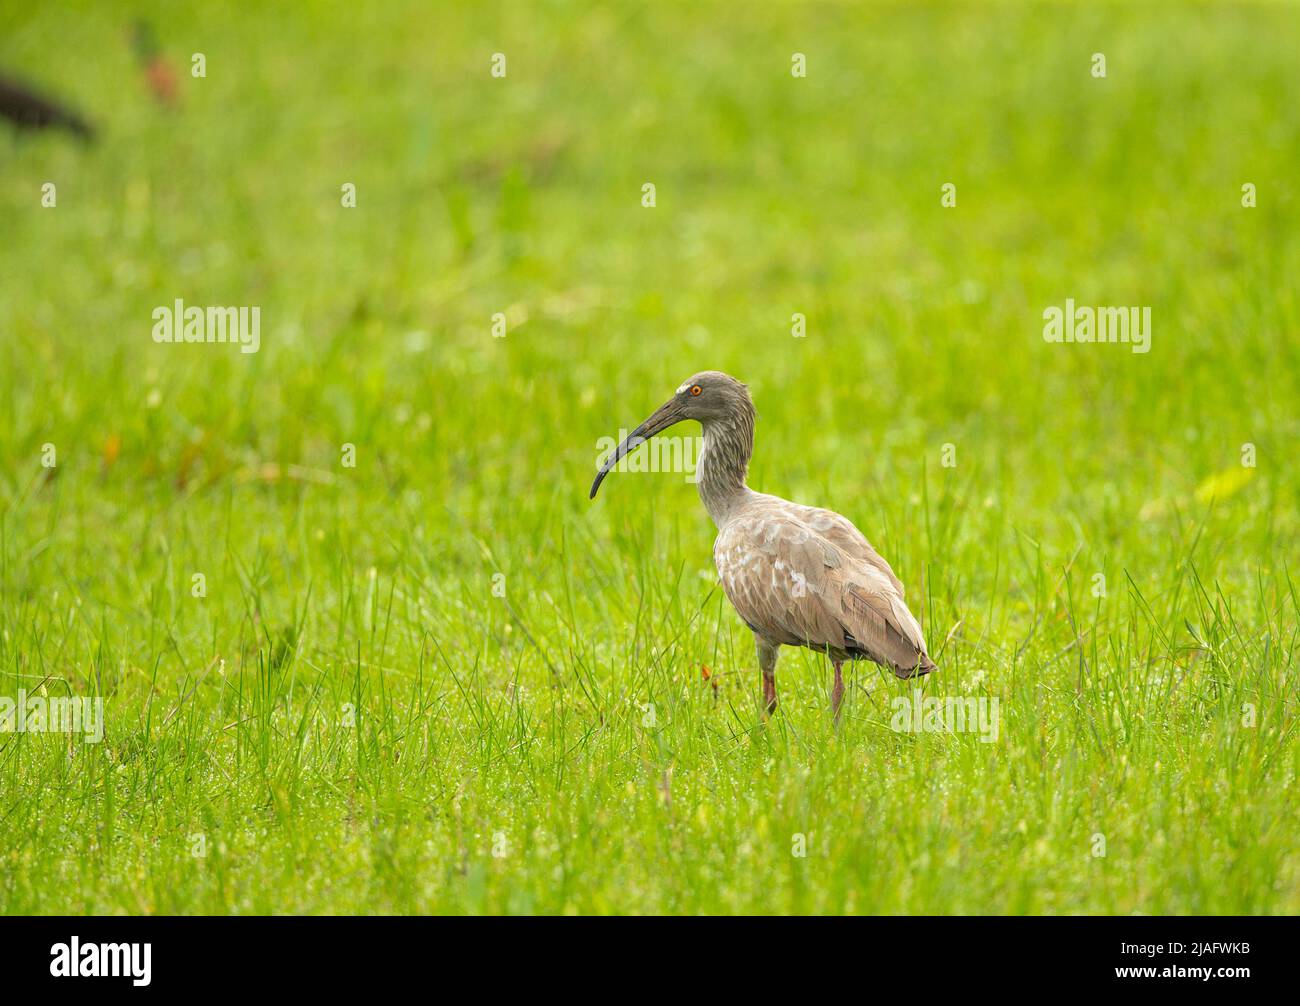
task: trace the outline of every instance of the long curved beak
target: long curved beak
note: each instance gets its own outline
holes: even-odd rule
[[[683,419],[679,402],[674,398],[667,402],[633,430],[627,436],[606,459],[600,468],[590,490],[589,499],[594,499],[602,482],[610,471],[625,457],[647,440]]]

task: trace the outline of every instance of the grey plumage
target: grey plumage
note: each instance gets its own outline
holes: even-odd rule
[[[602,466],[590,491],[593,499],[601,482],[619,460],[646,440],[683,419],[700,420],[705,441],[697,469],[699,495],[718,529],[713,558],[725,593],[755,636],[768,711],[776,709],[775,664],[780,645],[802,645],[827,654],[835,665],[834,707],[837,717],[843,690],[840,666],[846,660],[869,659],[906,678],[937,669],[928,654],[921,627],[905,604],[903,586],[887,563],[848,519],[831,511],[798,504],[749,489],[745,482],[753,444],[755,412],[746,386],[722,372],[708,371],[693,375],[666,403],[627,437]]]

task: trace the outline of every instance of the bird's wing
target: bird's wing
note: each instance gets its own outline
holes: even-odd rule
[[[874,548],[862,533],[849,519],[833,511],[800,504],[791,504],[804,522],[812,529],[849,554],[856,556],[883,574],[897,592],[901,599],[904,595],[903,585],[887,562]]]
[[[933,669],[919,625],[899,595],[890,589],[882,591],[860,583],[850,582],[845,584],[841,593],[841,600],[851,641],[849,651],[861,653],[876,662],[902,673],[915,671],[919,663],[923,672]]]
[[[796,520],[767,508],[732,519],[720,532],[714,547],[715,562],[725,593],[746,623],[764,638],[788,645],[818,644],[840,647],[843,641],[843,629],[835,619],[831,607],[821,601],[831,584],[830,573],[844,563],[840,550]]]
[[[764,638],[789,645],[805,645],[861,655],[903,673],[929,664],[921,628],[907,608],[891,574],[887,576],[866,558],[854,556],[805,523],[796,509],[787,509],[778,501],[760,504],[729,522],[719,534],[715,548],[715,560],[725,592],[743,619]]]

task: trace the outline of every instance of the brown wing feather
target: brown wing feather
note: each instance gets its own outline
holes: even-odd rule
[[[882,595],[852,583],[846,585],[842,595],[846,616],[846,625],[857,644],[855,648],[877,663],[889,667],[905,677],[915,672],[919,663],[921,674],[933,670],[919,626],[899,598]]]
[[[849,554],[857,556],[883,574],[889,581],[900,597],[904,597],[904,587],[889,565],[851,521],[842,515],[825,509],[798,504],[789,504],[795,513],[812,529]]]
[[[864,656],[903,674],[932,670],[919,624],[904,604],[900,585],[887,564],[857,533],[860,544],[838,528],[839,543],[817,530],[804,518],[809,509],[771,497],[759,497],[724,527],[715,543],[715,560],[724,590],[740,615],[755,632],[773,642],[825,650],[838,658]]]

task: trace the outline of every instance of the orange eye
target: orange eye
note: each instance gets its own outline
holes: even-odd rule
[[[702,390],[700,386],[696,385],[691,387],[690,392],[691,396],[697,396],[701,394]]]

